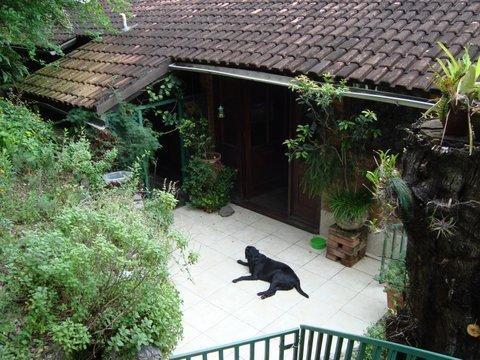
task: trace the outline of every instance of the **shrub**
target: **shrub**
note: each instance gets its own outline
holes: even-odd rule
[[[89,126],[86,130],[86,135],[95,147],[95,151],[101,156],[110,149],[115,148],[118,154],[114,167],[122,170],[130,168],[138,159],[146,156],[148,160],[153,160],[155,152],[161,147],[158,139],[159,134],[154,131],[148,122],[140,123],[140,119],[138,115],[138,109],[132,104],[121,103],[116,111],[109,112],[105,116],[107,124],[107,132],[98,130]],[[85,126],[86,122],[95,123],[99,122],[98,116],[94,113],[80,109],[73,109],[66,118],[80,130]]]
[[[101,158],[94,160],[89,143],[86,139],[55,141],[51,127],[47,124],[37,124],[41,119],[23,107],[2,101],[1,106],[7,106],[13,115],[2,115],[0,132],[4,132],[11,120],[18,118],[17,132],[19,137],[35,124],[44,130],[33,133],[49,135],[28,137],[26,141],[9,141],[0,154],[0,171],[6,176],[0,176],[0,311],[0,359],[65,358],[77,359],[111,356],[131,358],[141,345],[155,345],[166,355],[173,349],[182,332],[179,296],[169,278],[168,266],[174,250],[186,255],[187,241],[181,233],[171,230],[172,211],[176,204],[175,196],[167,191],[155,191],[142,208],[136,208],[133,198],[138,184],[135,179],[121,188],[106,189],[101,175],[110,168],[116,152],[111,150]],[[185,256],[186,262],[195,260],[194,256]],[[18,162],[25,157],[28,162]]]
[[[35,164],[42,156],[45,151],[49,151],[45,147],[46,143],[52,144],[53,136],[53,132],[49,124],[44,121],[35,113],[31,112],[28,108],[23,105],[15,105],[10,101],[0,98],[0,151],[11,160],[15,160],[18,166],[25,163],[31,166],[35,166]],[[14,154],[14,159],[10,156]]]
[[[230,194],[232,189],[235,176],[235,171],[228,167],[218,164],[213,164],[197,157],[192,157],[186,167],[186,173],[183,185],[183,188],[187,194],[190,202],[192,206],[200,208],[208,212],[213,212],[228,204],[230,200]]]
[[[386,329],[386,320],[388,316],[388,312],[376,323],[369,326],[365,331],[364,336],[375,339],[380,340],[387,340]],[[374,360],[374,346],[370,345],[366,345],[363,359],[368,360]],[[387,350],[382,350],[380,354],[380,359],[386,359],[387,354]]]
[[[86,349],[89,353],[117,351],[127,356],[143,345],[153,344],[166,353],[173,349],[181,333],[181,314],[178,294],[168,278],[167,263],[175,245],[171,239],[152,218],[149,213],[135,209],[132,197],[121,191],[110,190],[87,205],[80,205],[66,208],[53,219],[53,226],[41,231],[30,231],[15,241],[4,244],[1,251],[6,273],[2,275],[3,299],[0,311],[6,316],[0,323],[2,327],[2,342],[6,343],[3,356],[26,357],[32,351],[31,355],[57,347],[67,355],[74,357]]]

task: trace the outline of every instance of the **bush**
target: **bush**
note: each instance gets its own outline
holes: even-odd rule
[[[76,126],[77,130],[86,131],[86,135],[95,148],[96,155],[102,155],[113,148],[117,150],[118,155],[113,168],[124,170],[129,168],[140,158],[145,157],[153,161],[155,152],[161,147],[158,139],[159,134],[154,131],[148,122],[141,123],[138,114],[138,109],[132,104],[121,103],[116,111],[109,112],[105,116],[108,132],[97,130],[89,126],[89,127],[83,130],[86,122],[97,123],[100,121],[95,113],[80,109],[74,109],[68,115],[67,120]]]
[[[388,316],[388,312],[376,323],[369,326],[365,331],[364,336],[375,339],[387,341],[386,328],[386,320]],[[371,345],[366,345],[365,351],[363,359],[370,360],[374,359],[374,347]],[[387,350],[382,350],[380,354],[380,359],[385,360],[387,355]]]
[[[137,185],[135,179],[121,188],[106,189],[101,175],[110,168],[116,152],[112,151],[95,161],[87,139],[55,141],[51,127],[24,107],[1,101],[2,112],[0,133],[5,133],[12,119],[18,120],[14,141],[8,141],[0,154],[0,202],[0,312],[0,359],[65,358],[81,359],[112,355],[129,358],[143,345],[155,345],[166,355],[174,348],[182,332],[179,296],[170,280],[167,264],[171,261],[173,252],[179,249],[181,254],[186,253],[187,241],[181,233],[171,230],[172,212],[176,204],[175,196],[167,191],[155,191],[142,208],[137,208],[133,200]],[[28,129],[40,129],[27,136]],[[185,261],[194,260],[194,256],[187,256]]]
[[[52,143],[53,137],[53,131],[49,124],[42,120],[37,114],[32,112],[26,107],[22,105],[16,105],[9,101],[0,98],[0,150],[3,156],[7,156],[11,160],[15,160],[20,167],[24,162],[31,166],[35,166],[35,164],[42,156],[45,151],[45,143]],[[14,154],[14,159],[10,156]]]
[[[185,177],[183,185],[183,189],[187,194],[191,205],[209,212],[217,211],[222,207],[228,204],[230,200],[230,196],[235,176],[235,171],[228,167],[218,164],[212,164],[198,157],[192,157],[186,166]]]

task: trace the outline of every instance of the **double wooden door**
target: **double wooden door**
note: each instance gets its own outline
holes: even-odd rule
[[[279,186],[288,186],[288,163],[282,143],[288,135],[288,116],[287,89],[279,87],[268,86],[264,84],[225,78],[220,78],[217,82],[217,95],[215,121],[217,149],[222,153],[223,162],[227,165],[234,167],[238,170],[238,188],[242,197],[247,199]],[[218,113],[219,106],[223,109],[223,116]]]
[[[289,164],[285,152],[283,141],[292,135],[293,128],[301,121],[301,117],[293,103],[288,88],[229,78],[216,78],[214,82],[214,107],[213,112],[217,149],[222,155],[222,162],[227,165],[233,167],[238,170],[237,183],[237,193],[240,199],[247,200],[275,189],[285,188],[285,196],[289,198],[285,203],[287,208],[280,211],[288,219],[312,230],[318,228],[319,214],[319,199],[309,199],[301,190],[300,184],[303,171],[302,165],[298,163]]]

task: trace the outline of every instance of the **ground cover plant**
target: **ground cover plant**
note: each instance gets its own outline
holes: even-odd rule
[[[123,187],[106,188],[101,175],[110,168],[116,154],[114,149],[94,161],[89,142],[83,137],[73,139],[55,133],[51,126],[24,106],[0,99],[0,220],[0,343],[0,359],[41,359],[56,358],[89,359],[112,356],[130,359],[144,345],[155,345],[166,355],[174,348],[182,333],[179,295],[169,277],[168,264],[174,260],[173,252],[184,254],[176,258],[182,266],[193,260],[194,256],[187,253],[187,241],[182,234],[172,229],[172,211],[176,204],[175,195],[168,191],[154,191],[141,208],[135,205],[133,198],[138,184],[134,179]]]

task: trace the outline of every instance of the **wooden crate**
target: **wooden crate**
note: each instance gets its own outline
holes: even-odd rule
[[[332,225],[329,229],[329,233],[327,243],[327,248],[326,257],[332,260],[339,262],[343,265],[349,267],[353,266],[357,262],[365,255],[367,242],[368,229],[365,227],[357,231],[346,231],[341,229],[336,225]]]

